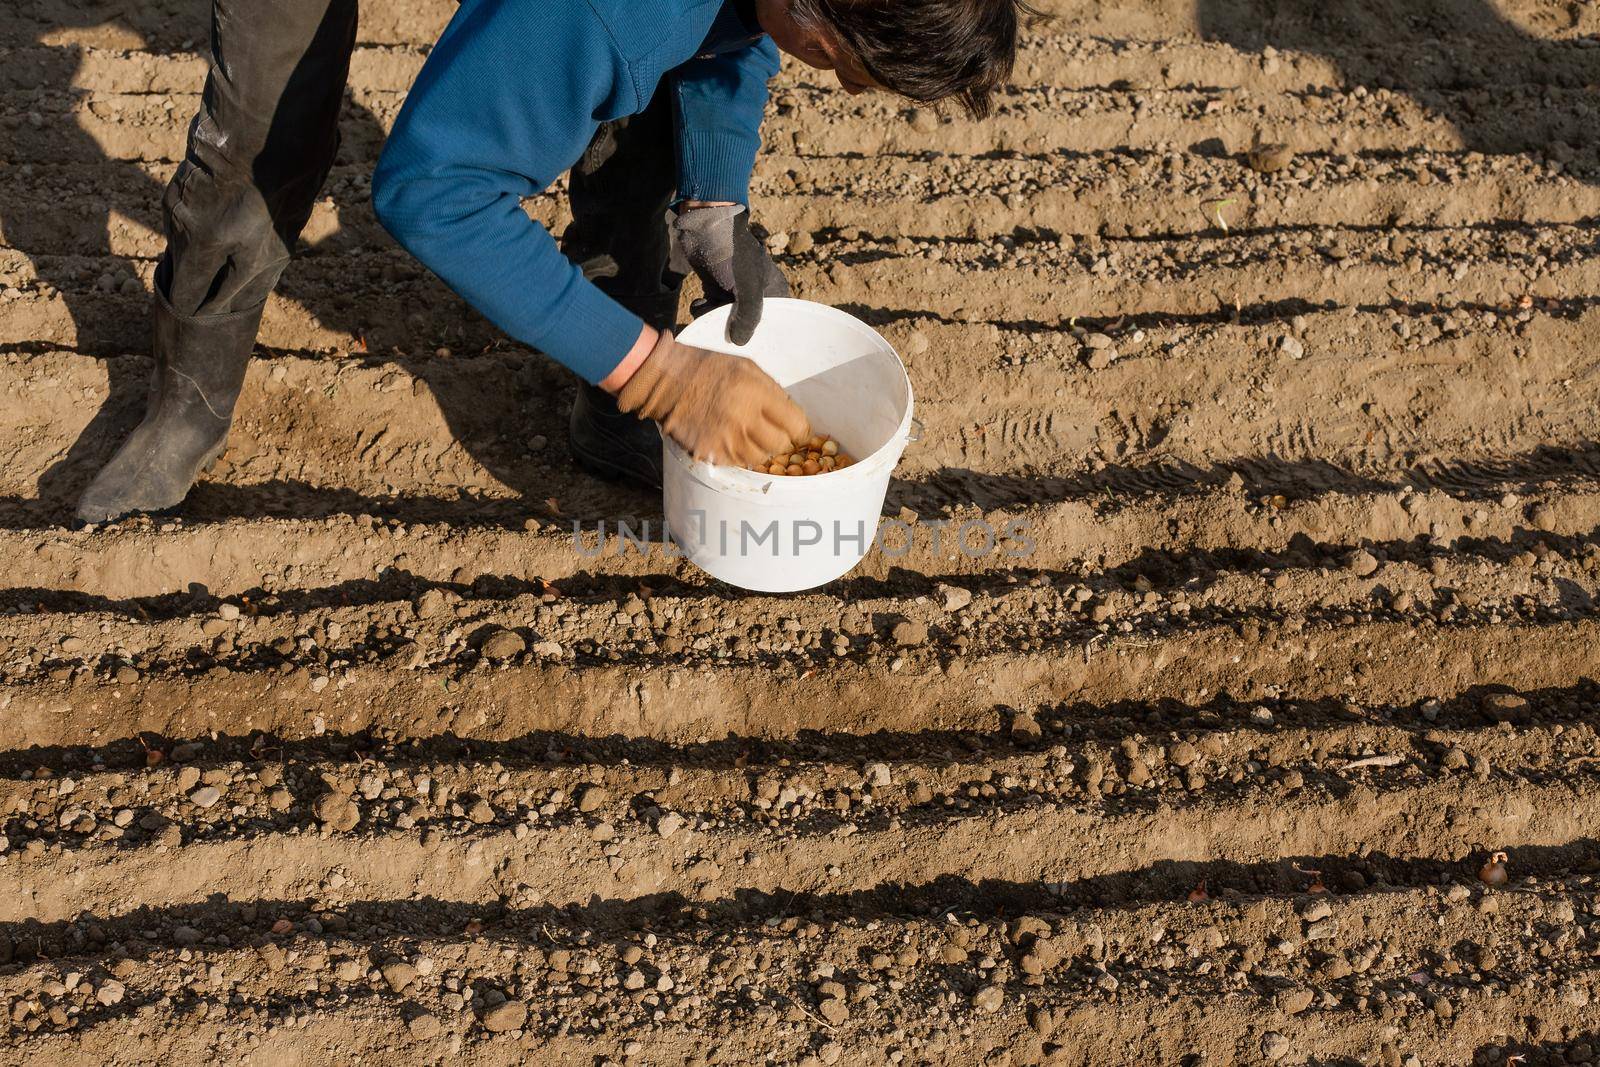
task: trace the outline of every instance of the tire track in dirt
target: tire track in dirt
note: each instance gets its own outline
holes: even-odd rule
[[[1226,466],[1259,483],[1251,464],[1304,472],[1281,480],[1322,489],[1370,472],[1380,483],[1444,488],[1594,474],[1583,458],[1594,428],[1594,407],[1573,383],[1595,381],[1591,310],[1572,322],[1513,305],[1407,316],[1394,310],[1302,313],[1265,338],[1254,324],[1124,327],[1115,340],[1125,353],[1109,367],[1086,367],[1084,341],[1044,325],[909,322],[884,326],[908,357],[929,434],[906,458],[903,504],[1027,503],[1029,480],[1081,477],[1086,459],[1146,470],[1107,488],[1181,489],[1194,480],[1183,468]],[[450,500],[464,491],[509,515],[585,519],[641,513],[642,499],[586,488],[566,472],[558,443],[570,388],[565,376],[532,357],[510,351],[476,359],[258,359],[251,368],[230,453],[197,495],[191,518],[246,516],[252,495],[260,511],[292,517],[296,509],[385,512],[387,498],[410,498],[401,517],[426,521],[431,497],[438,517],[468,514]],[[70,485],[87,479],[137,413],[145,363],[139,359],[93,360],[65,352],[0,357],[0,394],[14,399],[6,473],[0,480],[11,524],[62,522]],[[1517,378],[1506,380],[1495,359],[1509,338],[1514,350],[1539,353]],[[989,362],[977,409],[965,377]],[[495,382],[496,405],[468,400]],[[1120,397],[1142,396],[1142,407],[1124,412]],[[1384,357],[1346,358],[1351,345]],[[1431,468],[1401,475],[1395,463]],[[1314,443],[1300,436],[1304,427],[1317,427]],[[1039,483],[1044,500],[1062,497]]]

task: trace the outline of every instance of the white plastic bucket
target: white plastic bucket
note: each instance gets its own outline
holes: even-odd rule
[[[905,367],[891,345],[868,325],[838,309],[809,301],[773,298],[765,301],[761,322],[747,345],[737,346],[724,339],[730,307],[715,309],[691,323],[678,337],[684,344],[749,357],[776,380],[809,415],[815,433],[831,434],[856,462],[845,469],[808,476],[775,476],[695,460],[664,435],[664,498],[666,522],[683,555],[712,576],[741,588],[766,593],[811,589],[850,572],[873,545],[891,473],[912,436],[913,398]]]

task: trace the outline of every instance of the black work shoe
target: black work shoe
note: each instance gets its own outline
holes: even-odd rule
[[[625,482],[640,487],[659,491],[662,486],[662,442],[656,423],[620,411],[613,396],[596,386],[581,382],[572,408],[569,425],[569,443],[575,464],[586,473],[605,480]]]
[[[163,512],[179,505],[203,470],[222,454],[262,313],[262,308],[223,316],[198,318],[180,316],[158,291],[154,316],[154,370],[145,417],[81,496],[75,517],[87,525],[109,522],[132,513]]]

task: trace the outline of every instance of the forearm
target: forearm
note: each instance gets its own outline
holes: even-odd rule
[[[473,188],[471,180],[432,179],[381,169],[374,181],[374,202],[379,218],[400,244],[482,314],[515,339],[538,348],[591,383],[598,383],[614,370],[639,338],[644,323],[594,286],[561,253],[548,232],[525,217],[516,197]]]
[[[677,144],[680,194],[688,201],[749,204],[749,175],[760,147],[760,125],[767,98],[767,82],[778,70],[777,52],[770,40],[765,39],[741,51],[686,63],[673,74],[677,125]]]

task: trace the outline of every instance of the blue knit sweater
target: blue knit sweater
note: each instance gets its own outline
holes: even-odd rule
[[[769,80],[779,69],[778,53],[738,0],[465,0],[423,67],[393,128],[373,179],[373,202],[380,221],[405,248],[508,334],[547,353],[593,384],[607,376],[637,340],[644,323],[596,288],[562,255],[550,234],[521,211],[519,198],[540,192],[578,160],[600,123],[643,111],[663,82],[674,92],[680,198],[746,202]]]

